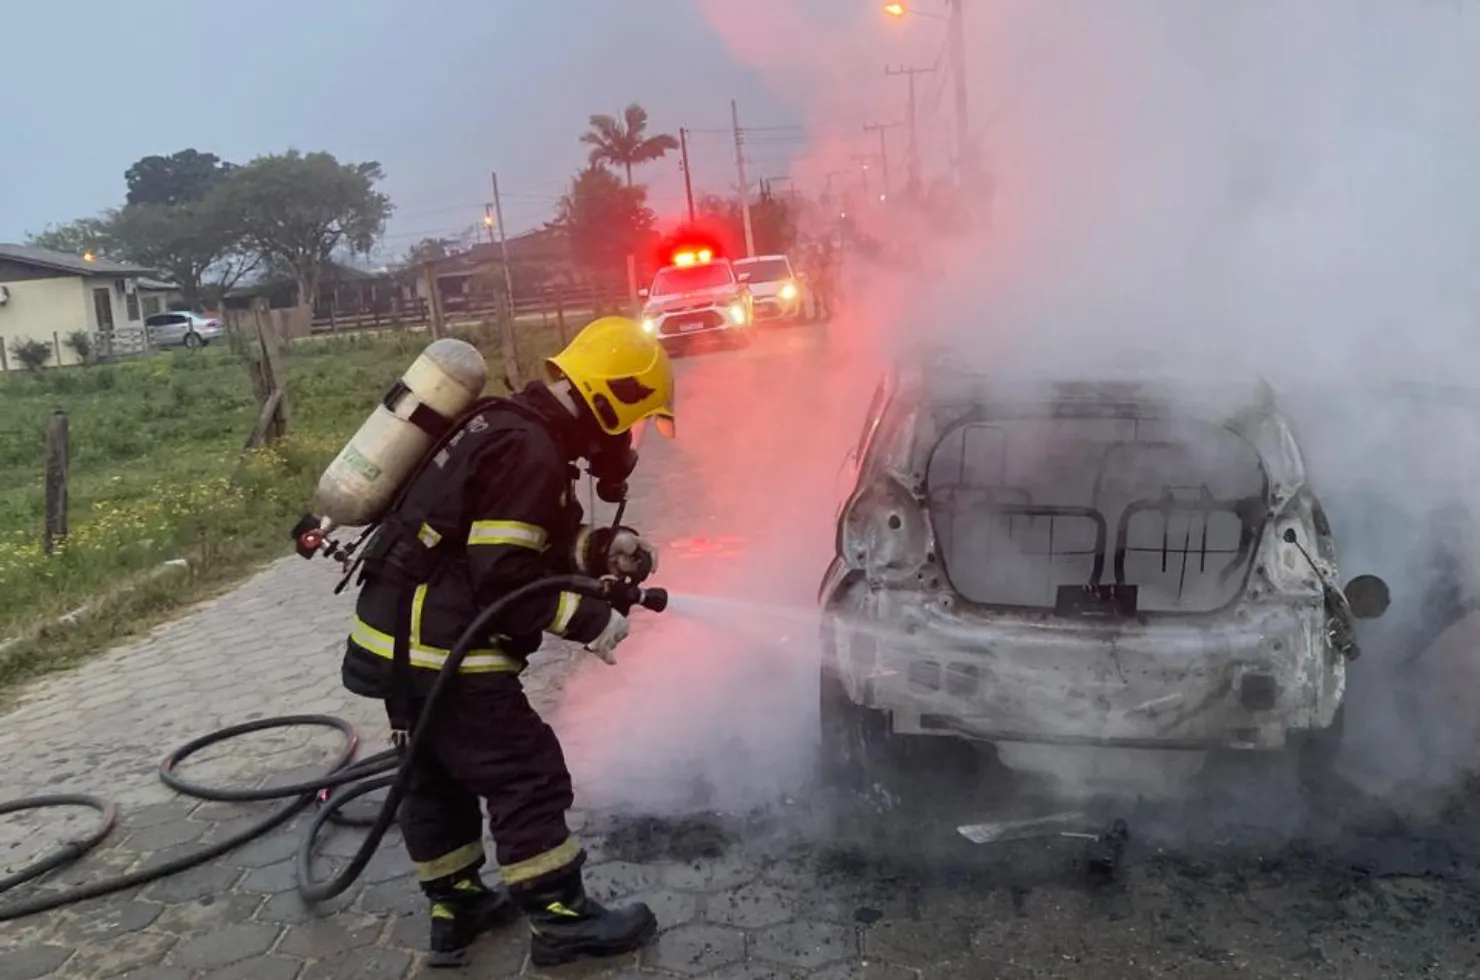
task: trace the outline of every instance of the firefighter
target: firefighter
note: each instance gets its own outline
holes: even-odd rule
[[[671,364],[662,346],[628,318],[610,317],[595,320],[546,365],[546,378],[505,399],[485,399],[470,411],[423,472],[413,477],[367,547],[363,584],[343,664],[343,683],[356,694],[383,700],[398,743],[419,723],[429,687],[461,634],[480,610],[518,586],[559,573],[631,574],[645,561],[651,570],[657,553],[634,529],[585,526],[573,485],[582,458],[599,484],[623,486],[636,460],[630,429],[644,418],[672,437],[674,382]],[[525,913],[531,930],[531,955],[537,965],[556,965],[587,955],[613,955],[639,948],[656,932],[656,919],[645,904],[606,909],[585,895],[582,880],[583,849],[568,829],[565,815],[574,798],[560,743],[526,698],[518,676],[546,632],[578,643],[610,665],[629,628],[624,615],[604,602],[566,592],[539,594],[517,603],[492,625],[487,642],[470,651],[438,708],[425,756],[418,761],[398,817],[405,844],[430,905],[431,965],[461,966],[476,935]],[[491,889],[480,878],[484,862],[480,800],[485,804],[503,885]]]

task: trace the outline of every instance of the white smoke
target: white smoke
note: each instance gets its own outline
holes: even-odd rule
[[[1411,609],[1439,573],[1428,523],[1447,505],[1480,516],[1475,479],[1480,408],[1423,408],[1378,393],[1400,382],[1471,384],[1480,336],[1480,13],[1446,0],[1249,0],[1218,4],[1165,0],[965,0],[972,126],[995,184],[989,218],[966,237],[922,243],[933,265],[927,277],[872,266],[855,278],[842,361],[948,345],[962,361],[1007,374],[1090,377],[1109,368],[1143,370],[1193,383],[1265,377],[1297,418],[1316,484],[1336,526],[1348,575],[1375,570],[1394,588],[1394,619],[1369,632],[1368,656],[1352,665],[1346,773],[1373,791],[1395,796],[1412,779],[1433,790],[1451,785],[1478,745],[1471,680],[1480,670],[1470,646],[1453,635],[1415,666],[1398,666],[1411,651],[1399,604]],[[725,0],[712,0],[707,11],[734,50],[777,81],[776,90],[817,123],[817,153],[794,172],[812,181],[855,151],[829,119],[899,89],[874,78],[899,40],[873,5],[754,0],[740,17]],[[854,434],[860,404],[807,423],[803,414],[774,406],[705,461],[708,483],[770,465],[769,479],[750,479],[754,493],[792,501],[785,518],[760,521],[744,565],[755,589],[727,580],[740,594],[763,595],[777,568],[794,580],[819,575],[796,542],[828,529],[836,456]],[[810,745],[812,716],[758,714],[739,683],[730,703],[710,697],[701,724],[675,691],[647,705],[645,753],[606,754],[611,769],[657,771],[663,730],[708,742],[688,757],[725,760],[732,774],[795,769],[791,746]],[[813,683],[804,658],[771,679],[778,686]],[[884,241],[915,233],[912,225],[874,218],[871,230]],[[1473,578],[1476,553],[1451,534],[1462,578]],[[750,755],[731,752],[721,732],[756,732]],[[752,687],[754,660],[725,661]],[[835,391],[867,391],[867,380],[857,375]],[[784,403],[780,386],[757,397]],[[742,503],[744,519],[762,511]]]

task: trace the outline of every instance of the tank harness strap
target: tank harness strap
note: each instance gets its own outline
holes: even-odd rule
[[[406,419],[418,427],[435,441],[441,440],[460,419],[448,420],[419,400]],[[387,410],[395,412],[402,399],[416,396],[403,380],[399,379],[387,389],[382,399],[382,404]]]
[[[392,729],[391,742],[398,751],[403,749],[407,743],[413,722],[412,694],[413,690],[410,657],[410,636],[412,624],[413,589],[403,588],[397,591],[396,625],[393,631],[393,654],[391,668],[391,695],[388,702],[388,713]]]

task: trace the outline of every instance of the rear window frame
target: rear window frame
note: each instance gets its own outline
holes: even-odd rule
[[[991,612],[1040,616],[1082,622],[1082,617],[1058,617],[1053,606],[987,602],[969,598],[955,583],[950,572],[948,551],[937,527],[931,501],[930,468],[942,444],[956,432],[971,425],[990,424],[1013,421],[1042,421],[1086,419],[1133,422],[1148,421],[1197,423],[1228,433],[1242,444],[1256,460],[1261,485],[1260,498],[1264,506],[1254,534],[1255,539],[1240,582],[1228,600],[1214,608],[1189,610],[1163,609],[1139,609],[1133,619],[1198,621],[1218,618],[1245,599],[1251,577],[1258,565],[1258,549],[1267,531],[1273,486],[1266,461],[1254,441],[1231,425],[1176,413],[1150,416],[1124,415],[1087,405],[1083,411],[991,412],[986,405],[962,402],[948,403],[936,402],[922,407],[922,414],[933,416],[940,433],[909,463],[919,477],[922,492],[919,504],[929,528],[933,551],[942,573],[942,581],[960,607]],[[1102,514],[1109,531],[1105,544],[1104,573],[1101,584],[1113,584],[1113,558],[1119,547],[1118,520],[1113,522]],[[1116,443],[1106,442],[1107,454]],[[916,450],[925,446],[917,441]]]

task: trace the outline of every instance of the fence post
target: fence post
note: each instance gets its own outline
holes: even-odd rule
[[[564,286],[563,282],[557,282],[554,287],[554,298],[558,333],[562,346],[569,344],[564,308]]]
[[[427,299],[429,316],[428,327],[431,338],[435,340],[443,337],[444,333],[443,313],[434,262],[429,261],[424,264],[424,280],[427,290]]]
[[[260,300],[253,303],[252,312],[253,331],[255,335],[251,358],[248,363],[260,409],[256,422],[243,449],[251,449],[275,440],[287,434],[289,426],[289,408],[286,396],[286,375],[282,353],[283,337],[266,304]]]
[[[511,393],[521,390],[523,386],[523,380],[515,334],[513,310],[507,294],[501,291],[495,295],[496,320],[499,334],[501,359],[505,384]]]
[[[68,533],[68,473],[69,451],[68,420],[66,413],[61,409],[55,411],[47,423],[45,443],[45,523],[43,539],[44,553],[53,554],[56,543],[64,541]]]

